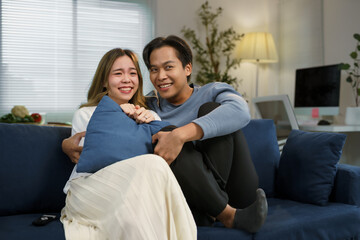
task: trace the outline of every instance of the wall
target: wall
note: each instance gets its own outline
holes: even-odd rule
[[[360,0],[354,0],[257,0],[250,1],[245,0],[209,0],[210,5],[214,8],[221,6],[223,10],[219,24],[219,29],[225,29],[231,26],[239,33],[258,31],[267,31],[272,33],[277,47],[280,59],[279,63],[264,65],[260,65],[259,86],[259,96],[277,94],[288,94],[292,102],[294,97],[295,73],[296,68],[327,64],[332,64],[350,60],[349,53],[354,49],[355,43],[352,37],[354,32],[359,32],[360,11]],[[155,36],[165,36],[171,34],[182,36],[181,30],[184,25],[199,31],[200,27],[196,12],[205,0],[156,0],[154,5],[155,13]],[[254,95],[255,89],[255,77],[256,69],[254,64],[248,63],[242,63],[239,69],[235,70],[233,74],[243,81],[241,87],[247,94],[247,99],[251,99]],[[343,118],[346,106],[350,105],[352,100],[349,86],[343,79],[341,87],[341,113],[339,121]],[[196,64],[193,69],[196,71]]]
[[[276,44],[278,39],[277,25],[278,17],[277,10],[278,12],[277,0],[255,0],[251,1],[245,0],[227,0],[223,1],[213,0],[208,0],[211,7],[215,9],[221,6],[223,10],[222,14],[219,18],[219,29],[223,30],[232,26],[238,33],[243,33],[257,31],[266,31],[272,33]],[[155,8],[155,36],[166,36],[170,34],[178,35],[182,37],[181,30],[184,26],[190,27],[198,32],[203,36],[201,29],[201,25],[197,17],[197,12],[200,7],[205,1],[201,0],[157,0]],[[260,69],[259,82],[259,95],[277,94],[278,90],[278,63],[269,65],[262,65]],[[250,63],[242,63],[240,68],[231,73],[241,81],[242,79],[240,92],[246,91],[247,99],[253,97],[255,90],[255,79],[256,69],[254,64]],[[195,76],[197,67],[195,63],[194,70]]]
[[[360,0],[345,0],[341,1],[335,0],[324,0],[324,64],[334,64],[344,62],[352,63],[351,59],[348,54],[355,50],[356,42],[352,35],[355,33],[360,33],[360,13],[359,15],[360,7]],[[342,77],[340,99],[340,114],[337,122],[344,122],[346,107],[354,104],[354,99],[351,90],[351,86],[345,80],[345,75],[343,72]]]

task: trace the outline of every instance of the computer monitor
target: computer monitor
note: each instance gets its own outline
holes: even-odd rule
[[[294,110],[296,115],[306,115],[313,116],[314,112],[320,116],[333,116],[339,114],[340,85],[341,78],[339,64],[332,65],[327,65],[323,66],[299,69],[296,70],[295,96],[294,105]]]
[[[278,140],[286,139],[290,133],[294,129],[299,129],[298,125],[297,120],[293,111],[288,95],[278,95],[257,97],[252,99],[253,105],[254,103],[255,110],[259,118],[267,119],[271,119],[274,121],[276,128],[276,132]]]

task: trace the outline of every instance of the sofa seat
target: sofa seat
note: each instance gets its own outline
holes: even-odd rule
[[[197,240],[215,240],[219,239],[228,240],[240,240],[238,239],[245,240],[252,240],[253,238],[253,234],[243,231],[235,229],[228,229],[224,227],[221,223],[217,222],[218,223],[215,223],[214,227],[198,227],[197,234]]]
[[[321,206],[309,204],[283,199],[273,198],[269,198],[268,203],[269,209],[266,221],[259,232],[254,235],[254,239],[259,240],[277,240],[284,239],[288,240],[313,239],[360,239],[360,212],[358,206],[331,202],[326,206]],[[345,228],[341,226],[347,226]]]
[[[10,124],[0,123],[0,240],[37,239],[65,240],[64,231],[59,218],[42,227],[33,226],[32,222],[43,214],[57,213],[58,218],[65,203],[65,195],[62,190],[73,168],[73,164],[61,150],[61,141],[70,135],[71,128],[29,125],[23,124]],[[335,179],[329,204],[322,206],[275,198],[278,194],[275,182],[277,175],[280,156],[276,139],[276,133],[273,120],[253,120],[243,129],[255,167],[259,176],[260,187],[264,189],[268,198],[269,212],[266,222],[257,234],[251,234],[241,230],[227,229],[217,222],[215,227],[198,227],[198,240],[207,240],[290,239],[360,240],[360,167],[338,164]]]
[[[32,225],[32,222],[43,214],[36,213],[34,214],[22,214],[7,216],[0,216],[0,239],[9,240],[15,240],[34,239],[40,240],[44,239],[59,240],[64,240],[65,238],[63,226],[59,219],[60,214],[57,212],[57,219],[49,223],[45,226],[36,226]],[[46,214],[51,214],[50,212]]]

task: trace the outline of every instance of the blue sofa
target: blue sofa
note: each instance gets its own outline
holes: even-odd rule
[[[71,129],[66,127],[58,127],[0,123],[0,239],[10,240],[23,239],[44,239],[61,240],[65,239],[63,228],[59,218],[65,199],[62,189],[71,172],[73,165],[61,149],[61,141],[70,135]],[[280,156],[277,145],[273,120],[253,120],[243,129],[260,181],[260,185],[265,191],[268,197],[269,212],[265,223],[258,233],[252,234],[239,230],[225,228],[217,222],[214,227],[198,227],[198,239],[206,240],[215,239],[351,239],[360,239],[360,167],[338,164],[337,166],[329,202],[323,206],[286,199],[278,194],[276,186]],[[59,217],[45,226],[39,227],[33,226],[31,222],[43,214],[55,214]]]

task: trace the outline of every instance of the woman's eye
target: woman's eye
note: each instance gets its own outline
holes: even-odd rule
[[[122,73],[120,72],[116,72],[115,75],[122,75]]]
[[[137,74],[137,72],[131,72],[130,75],[132,76],[136,76]]]

